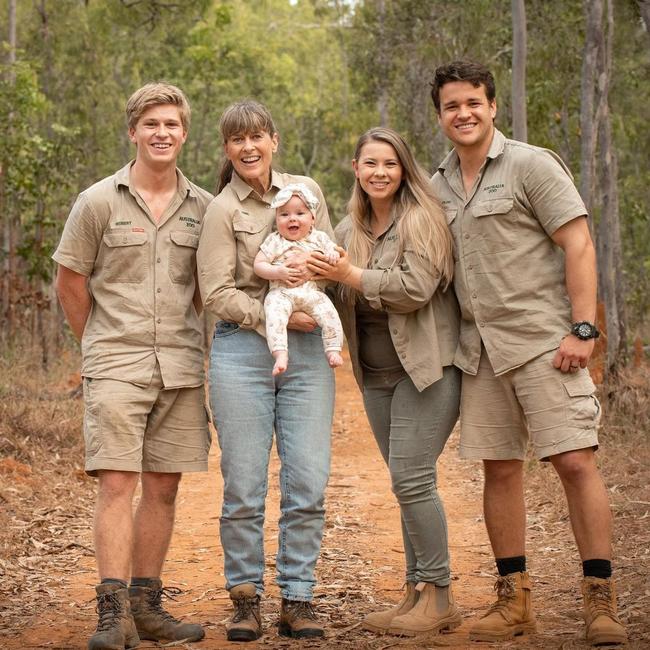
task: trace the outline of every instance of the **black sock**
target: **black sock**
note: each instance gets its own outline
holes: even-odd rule
[[[611,577],[612,573],[611,561],[602,559],[590,559],[582,562],[583,573],[584,577],[593,577],[606,579]]]
[[[105,578],[101,580],[101,584],[113,584],[118,585],[126,589],[127,585],[128,584],[124,581],[119,579],[109,578]]]
[[[497,569],[500,576],[504,576],[513,573],[522,572],[526,572],[526,555],[518,556],[504,558],[496,558]]]
[[[148,587],[155,578],[141,577],[131,577],[130,585],[136,587]]]

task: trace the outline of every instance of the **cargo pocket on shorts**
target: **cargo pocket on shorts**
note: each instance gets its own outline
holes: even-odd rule
[[[600,419],[601,409],[599,401],[595,395],[596,389],[591,377],[586,373],[571,378],[564,382],[564,387],[570,399],[569,407],[567,411],[568,420],[569,424],[578,428],[589,429],[595,429]]]
[[[173,231],[170,233],[171,243],[169,261],[169,272],[171,281],[176,284],[189,284],[192,280],[196,264],[196,251],[199,241],[199,236],[195,234],[181,231]]]
[[[104,234],[102,241],[106,247],[105,256],[105,282],[139,283],[144,280],[147,262],[145,258],[147,237],[146,233],[134,232],[113,232]]]

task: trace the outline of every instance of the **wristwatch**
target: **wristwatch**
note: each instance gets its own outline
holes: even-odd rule
[[[600,333],[594,324],[587,321],[572,323],[571,329],[571,333],[579,339],[584,340],[594,339],[599,337]]]

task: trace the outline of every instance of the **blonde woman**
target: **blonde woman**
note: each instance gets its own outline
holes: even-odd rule
[[[319,201],[313,212],[315,228],[332,235],[326,204],[319,186],[310,178],[277,172],[271,165],[280,140],[271,116],[265,106],[251,100],[230,105],[221,117],[220,125],[226,159],[217,196],[208,207],[197,255],[201,293],[207,311],[217,319],[211,348],[209,378],[210,401],[221,450],[221,469],[224,485],[220,532],[224,555],[224,574],[235,612],[226,627],[229,641],[253,641],[261,636],[260,598],[264,591],[264,521],[270,452],[275,434],[280,463],[281,510],[276,568],[282,599],[280,634],[297,638],[324,636],[312,606],[315,565],[319,555],[324,521],[324,494],[329,474],[331,429],[334,395],[333,372],[322,352],[321,337],[314,320],[303,312],[293,312],[289,319],[288,350],[291,362],[285,372],[273,375],[274,360],[266,343],[264,305],[269,282],[254,273],[254,260],[274,223],[273,199],[285,186],[302,182]],[[301,256],[284,262],[308,279],[309,274]]]
[[[368,614],[363,625],[370,630],[406,636],[455,629],[462,620],[451,593],[446,518],[436,487],[436,462],[456,422],[459,410],[460,373],[452,364],[459,331],[458,303],[450,287],[453,271],[452,240],[440,206],[433,195],[427,179],[401,136],[389,128],[373,128],[360,137],[352,164],[356,179],[346,218],[336,227],[335,234],[342,251],[337,265],[329,264],[323,255],[307,266],[321,277],[337,281],[338,306],[348,342],[354,374],[362,392],[367,415],[382,456],[389,467],[393,490],[400,505],[406,564],[406,592],[402,600],[390,610]]]

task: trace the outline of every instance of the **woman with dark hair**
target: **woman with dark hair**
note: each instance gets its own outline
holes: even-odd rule
[[[436,462],[456,422],[459,413],[460,373],[452,364],[460,327],[457,300],[449,287],[453,272],[452,240],[441,207],[433,195],[427,179],[403,139],[389,128],[373,128],[359,138],[353,162],[356,179],[346,218],[336,227],[335,236],[342,249],[339,261],[334,266],[323,256],[307,265],[317,276],[338,282],[337,295],[340,314],[348,341],[354,374],[361,390],[368,418],[381,453],[389,468],[393,489],[400,506],[406,565],[406,592],[402,600],[390,610],[369,614],[363,622],[365,629],[408,636],[453,629],[462,622],[451,591],[446,519],[436,486]]]
[[[197,256],[201,291],[206,310],[217,319],[212,343],[209,376],[210,401],[221,450],[221,468],[224,484],[220,532],[224,555],[226,584],[235,612],[226,629],[229,641],[253,641],[261,636],[260,602],[265,564],[263,530],[270,453],[274,430],[280,463],[281,510],[276,568],[282,599],[280,634],[297,638],[323,636],[323,630],[311,606],[315,565],[319,555],[324,521],[324,494],[329,474],[331,429],[334,397],[333,373],[322,353],[321,337],[314,320],[303,312],[296,312],[290,317],[288,342],[291,363],[285,373],[272,375],[274,362],[265,339],[264,299],[269,283],[256,275],[252,266],[262,243],[273,227],[275,211],[270,206],[277,193],[289,183],[303,182],[318,198],[314,227],[332,233],[326,206],[319,186],[310,178],[277,172],[271,165],[278,146],[278,134],[268,109],[255,101],[233,103],[222,115],[220,125],[226,159],[221,175],[219,193],[207,209]],[[287,263],[309,277],[303,256]]]

